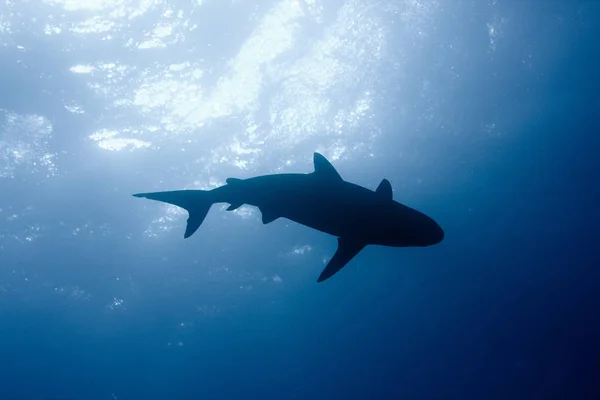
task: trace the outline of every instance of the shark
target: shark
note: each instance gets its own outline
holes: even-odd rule
[[[374,190],[344,180],[332,164],[320,153],[315,152],[313,156],[314,171],[309,173],[287,173],[263,175],[245,179],[227,178],[225,184],[210,190],[180,190],[132,194],[133,196],[171,204],[187,210],[188,216],[184,238],[188,238],[194,234],[203,222],[213,204],[224,203],[229,204],[227,211],[233,211],[244,205],[257,207],[261,213],[262,224],[268,224],[280,218],[285,218],[305,226],[337,237],[337,249],[318,277],[317,282],[322,282],[330,278],[344,267],[362,250],[369,245],[400,247],[423,247],[438,244],[444,239],[444,231],[437,222],[428,215],[394,200],[392,187],[388,179],[383,179]]]

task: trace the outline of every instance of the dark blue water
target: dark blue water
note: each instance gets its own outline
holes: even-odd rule
[[[2,2],[0,11],[0,399],[583,399],[600,399],[600,227],[599,142],[600,3],[592,1],[331,1],[288,0],[252,2],[50,1]],[[136,192],[217,186],[230,176],[245,177],[278,172],[311,172],[313,151],[327,155],[344,179],[375,189],[383,177],[391,181],[395,199],[434,217],[445,228],[445,241],[433,247],[405,249],[368,247],[328,282],[315,281],[336,247],[336,239],[282,219],[264,226],[257,211],[248,207],[231,214],[216,205],[196,234],[184,241],[185,212],[131,196]]]

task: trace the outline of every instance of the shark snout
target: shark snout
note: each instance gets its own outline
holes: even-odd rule
[[[437,244],[443,241],[445,235],[444,231],[441,227],[436,221],[431,218],[427,216],[423,224],[423,235],[424,245],[428,246]]]
[[[433,242],[432,244],[437,244],[441,242],[444,238],[444,231],[441,227],[440,225],[435,222],[434,221],[435,226],[433,230],[432,238]]]

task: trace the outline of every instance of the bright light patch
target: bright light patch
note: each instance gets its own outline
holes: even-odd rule
[[[124,2],[121,0],[89,0],[85,1],[73,0],[42,0],[47,4],[60,6],[68,11],[78,11],[82,10],[91,11],[100,11],[108,7],[114,8],[118,6]]]
[[[91,295],[81,288],[75,285],[76,286],[57,286],[53,287],[53,293],[57,295],[68,297],[75,301],[87,301],[91,299]]]
[[[66,109],[70,112],[76,114],[82,114],[85,112],[82,107],[75,104],[69,104],[65,105],[65,109]]]
[[[166,134],[198,134],[209,121],[231,117],[240,118],[247,123],[232,139],[229,145],[220,145],[214,150],[218,157],[241,169],[247,169],[254,165],[266,141],[289,148],[306,140],[312,136],[349,135],[370,112],[370,96],[359,97],[354,104],[345,101],[353,98],[352,89],[368,85],[369,74],[380,58],[385,40],[377,19],[368,14],[363,1],[350,1],[341,8],[335,22],[325,30],[325,34],[307,47],[294,61],[282,62],[279,57],[293,50],[295,44],[305,40],[301,32],[302,24],[315,19],[321,8],[315,1],[284,0],[277,3],[265,16],[228,64],[228,70],[212,85],[205,87],[204,70],[201,63],[186,62],[145,70],[141,76],[139,72],[132,71],[137,77],[124,73],[113,76],[107,74],[88,85],[101,95],[114,98],[114,106],[133,106]],[[163,11],[161,18],[169,18],[172,22],[159,22],[151,32],[151,42],[141,42],[138,46],[167,46],[161,39],[173,35],[173,19],[183,17],[182,11],[175,12],[170,8]],[[144,147],[140,142],[121,141],[109,144],[105,148]],[[73,73],[96,73],[99,68],[89,65],[79,65],[72,68]],[[258,99],[267,88],[274,94],[262,101]],[[126,91],[129,81],[135,85],[136,80],[140,84],[135,91]],[[264,110],[268,110],[270,120],[264,121]],[[150,138],[137,138],[143,142],[151,142]]]
[[[234,214],[239,216],[243,218],[244,219],[248,219],[253,217],[256,215],[257,209],[249,206],[244,205],[233,211]]]
[[[20,174],[28,173],[32,174],[43,173],[47,178],[58,174],[58,170],[54,162],[56,154],[49,152],[49,144],[52,134],[52,124],[45,118],[38,115],[22,115],[0,110],[0,178],[13,178]]]
[[[44,34],[49,35],[53,35],[58,34],[62,32],[62,27],[60,26],[47,24],[44,29]]]
[[[134,94],[133,105],[139,107],[141,112],[148,114],[157,109],[164,110],[160,120],[166,130],[184,133],[193,128],[201,127],[208,114],[207,109],[218,110],[218,105],[205,105],[203,110],[203,93],[201,87],[192,81],[179,80],[173,79],[162,79],[155,82],[144,83]],[[191,78],[192,73],[184,74]]]
[[[504,27],[507,22],[505,18],[499,18],[495,15],[491,22],[488,23],[487,26],[489,42],[489,51],[495,51],[496,49],[497,43],[499,39],[503,36],[504,31]]]
[[[26,227],[20,234],[16,233],[12,235],[13,239],[19,242],[23,243],[32,242],[42,236],[42,232],[43,228],[40,224],[35,224]]]
[[[146,142],[136,139],[127,139],[112,138],[99,141],[99,147],[106,150],[115,151],[119,151],[129,147],[130,149],[134,149],[145,148],[150,147],[150,143]]]
[[[10,23],[6,18],[4,15],[0,15],[0,35],[6,34],[10,34],[11,32],[10,27]]]
[[[93,70],[94,72],[94,67],[90,65],[76,65],[70,68],[70,70],[71,72],[81,74],[87,74],[92,72]]]
[[[127,26],[128,22],[143,15],[157,6],[163,3],[163,0],[91,0],[87,1],[71,0],[41,0],[45,3],[67,11],[80,13],[64,21],[70,26],[69,30],[73,33],[81,35],[85,35],[103,33],[113,31],[119,28]],[[63,27],[52,26],[47,26],[45,30],[45,34],[53,34],[57,33],[57,27],[61,32]],[[96,14],[94,16],[80,21],[76,21],[77,16],[90,13]]]
[[[94,17],[77,24],[71,28],[71,32],[83,35],[87,34],[108,32],[115,28],[116,24],[112,21],[99,17]]]
[[[108,304],[106,306],[107,309],[111,311],[119,310],[123,310],[125,309],[124,304],[124,300],[120,298],[114,297],[112,301]]]
[[[179,221],[180,218],[188,213],[185,210],[175,206],[169,205],[165,205],[166,215],[153,220],[144,233],[145,236],[155,238],[164,233],[172,231],[175,226],[174,222]]]
[[[41,0],[45,3],[50,5],[62,7],[65,11],[90,11],[99,12],[108,10],[112,16],[122,16],[131,15],[135,16],[148,10],[153,5],[154,5],[160,2],[157,0],[88,0],[84,1],[76,0]]]
[[[280,3],[268,14],[250,37],[242,46],[241,50],[229,63],[229,72],[217,80],[216,87],[206,95],[199,82],[204,73],[200,67],[187,64],[180,64],[175,67],[179,72],[178,79],[162,70],[157,77],[150,78],[136,91],[134,103],[145,113],[162,112],[161,122],[166,130],[181,133],[192,132],[210,120],[253,111],[259,107],[258,100],[263,80],[262,65],[272,62],[281,54],[291,48],[293,42],[294,22],[304,14],[294,1],[287,0]]]
[[[151,38],[142,42],[138,46],[139,49],[146,49],[158,47],[164,47],[177,41],[176,39],[168,43],[165,39],[172,35],[173,31],[173,25],[165,24],[157,26],[148,36]]]
[[[133,138],[121,138],[117,137],[120,132],[104,129],[90,135],[90,139],[96,141],[101,149],[113,151],[120,151],[127,148],[132,150],[134,149],[147,148],[151,146],[150,142],[145,141]]]
[[[292,250],[291,254],[298,255],[303,255],[311,251],[312,249],[313,248],[309,245],[305,245],[301,246],[297,246]]]

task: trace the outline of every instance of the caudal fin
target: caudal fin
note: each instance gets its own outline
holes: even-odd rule
[[[179,190],[177,191],[172,191],[145,193],[134,194],[133,197],[145,198],[162,202],[178,206],[187,210],[189,215],[184,238],[188,238],[197,230],[204,220],[213,203],[209,191],[197,190]]]

